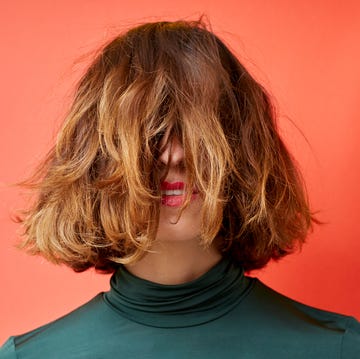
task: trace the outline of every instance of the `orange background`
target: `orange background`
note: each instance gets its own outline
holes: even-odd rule
[[[170,0],[136,1],[86,0],[69,1],[2,1],[0,8],[1,26],[1,70],[0,193],[0,226],[1,230],[0,267],[0,343],[10,335],[24,332],[62,315],[93,297],[97,292],[108,288],[108,277],[92,273],[74,274],[68,269],[51,265],[40,258],[29,257],[14,249],[18,228],[10,219],[10,213],[25,203],[17,188],[8,188],[5,184],[17,181],[27,175],[49,147],[70,99],[71,89],[87,61],[73,62],[84,54],[95,48],[124,28],[146,21],[165,19],[196,18],[202,13],[207,14],[216,32],[231,45],[234,50],[277,99],[279,110],[281,131],[290,148],[297,158],[305,175],[313,207],[327,224],[317,228],[300,255],[292,255],[256,274],[266,283],[285,294],[311,305],[360,317],[360,226],[360,164],[358,156],[360,152],[360,40],[360,3],[356,1],[340,1],[264,0],[243,1],[239,0],[183,0],[176,4]],[[302,130],[305,137],[301,135],[296,126]]]

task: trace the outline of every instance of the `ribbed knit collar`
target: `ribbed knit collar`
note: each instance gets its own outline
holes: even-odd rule
[[[135,322],[154,327],[177,328],[198,325],[217,319],[227,313],[237,305],[248,292],[251,286],[249,278],[245,277],[242,269],[233,264],[229,259],[224,258],[206,273],[197,279],[183,284],[175,285],[163,285],[142,279],[131,274],[122,266],[112,275],[110,283],[111,287],[110,291],[104,294],[105,301],[123,316]]]

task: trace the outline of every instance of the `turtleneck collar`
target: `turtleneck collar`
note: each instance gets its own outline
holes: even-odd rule
[[[104,301],[123,316],[135,322],[154,327],[175,328],[199,325],[216,319],[226,314],[237,305],[248,292],[251,286],[249,278],[245,277],[242,270],[226,258],[224,258],[207,272],[195,280],[180,285],[163,285],[139,278],[131,274],[122,265],[113,275],[110,282],[111,290],[104,294]]]

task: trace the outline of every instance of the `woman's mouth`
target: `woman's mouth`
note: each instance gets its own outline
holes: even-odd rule
[[[184,203],[186,195],[185,186],[185,182],[174,182],[170,183],[165,181],[161,183],[161,204],[166,206],[173,207],[180,207]],[[191,198],[191,201],[197,197],[197,192],[193,191]]]

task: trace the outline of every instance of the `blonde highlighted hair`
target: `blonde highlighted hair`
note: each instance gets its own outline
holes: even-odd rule
[[[219,250],[231,256],[247,270],[263,267],[271,259],[277,259],[291,252],[303,242],[313,220],[300,174],[277,131],[274,109],[266,92],[218,37],[208,30],[201,20],[190,22],[160,22],[141,25],[117,37],[105,46],[83,76],[77,87],[73,103],[53,148],[35,176],[29,181],[37,195],[34,205],[21,217],[26,237],[22,245],[32,254],[40,254],[52,262],[66,264],[78,272],[93,267],[105,271],[112,271],[120,264],[135,261],[150,249],[156,236],[159,216],[160,197],[158,172],[159,160],[159,143],[166,130],[179,137],[184,148],[187,188],[197,187],[203,199],[201,241],[206,247],[215,240]],[[183,210],[189,202],[189,194]]]

